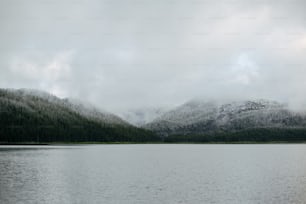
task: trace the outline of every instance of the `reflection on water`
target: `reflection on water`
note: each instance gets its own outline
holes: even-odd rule
[[[167,204],[176,203],[306,203],[306,145],[300,145],[95,145],[73,146],[0,146],[0,203],[112,203],[152,203],[156,204],[163,203]]]

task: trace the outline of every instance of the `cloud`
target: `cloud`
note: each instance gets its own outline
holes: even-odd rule
[[[120,112],[132,108],[147,106],[174,106],[196,97],[221,99],[226,98],[265,98],[278,100],[301,106],[306,100],[303,92],[305,88],[306,20],[305,1],[276,1],[272,0],[264,1],[226,0],[180,1],[149,1],[120,0],[108,1],[88,0],[41,1],[31,0],[25,2],[17,0],[3,0],[0,4],[0,25],[1,31],[0,46],[0,86],[18,88],[39,88],[64,97],[82,98],[110,111]]]
[[[229,78],[233,79],[231,81],[235,83],[239,83],[243,85],[247,85],[251,84],[253,80],[255,80],[260,77],[257,66],[254,62],[249,59],[248,55],[244,54],[241,54],[238,58],[236,63],[232,66],[230,71],[232,76]]]
[[[42,59],[36,55],[32,53],[31,56],[26,57],[24,56],[15,56],[11,59],[8,72],[9,71],[11,78],[7,79],[7,83],[11,84],[15,87],[20,85],[25,88],[33,88],[45,90],[50,92],[60,97],[68,96],[66,88],[61,86],[65,80],[70,80],[71,72],[71,66],[70,64],[73,57],[73,51],[63,51],[50,58],[46,58]]]

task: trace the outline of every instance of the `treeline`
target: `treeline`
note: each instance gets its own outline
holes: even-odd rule
[[[53,142],[150,142],[159,141],[160,137],[156,136],[153,132],[141,129],[131,126],[126,126],[103,124],[84,118],[77,114],[72,113],[67,117],[50,118],[47,116],[32,112],[17,110],[15,111],[11,110],[8,112],[2,112],[0,115],[0,143],[36,142],[40,143]]]
[[[271,142],[306,142],[306,128],[259,128],[255,129],[250,129],[233,132],[220,132],[203,134],[185,135],[171,135],[164,138],[164,142],[169,143],[234,143],[245,142],[256,143],[256,142],[260,143]]]
[[[103,124],[84,118],[77,114],[72,113],[67,117],[50,118],[44,115],[43,116],[37,113],[18,110],[14,111],[10,110],[9,112],[2,112],[0,115],[0,143],[36,142],[40,143],[51,142],[150,142],[159,141],[160,137],[156,136],[153,132],[141,129],[131,126],[126,126]]]
[[[1,127],[0,132],[0,143],[4,144],[9,143],[39,143],[62,142],[128,142],[155,142],[160,141],[160,138],[151,132],[140,129],[129,127],[104,127],[98,126],[91,124],[85,124],[81,126],[62,127],[54,126],[45,126],[41,125],[37,126],[21,126]]]

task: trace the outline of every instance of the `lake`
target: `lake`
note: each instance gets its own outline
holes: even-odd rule
[[[181,203],[185,204],[216,203],[277,203],[306,203],[306,145],[302,144],[225,145],[165,144],[137,144],[135,145],[97,145],[63,146],[0,146],[0,203],[78,203],[82,204],[93,203],[118,204],[123,203],[140,204],[172,204]]]

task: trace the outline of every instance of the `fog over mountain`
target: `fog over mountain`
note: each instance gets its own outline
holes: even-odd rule
[[[175,1],[151,0],[101,0],[51,0],[1,0],[0,5],[0,88],[31,88],[43,90],[64,98],[73,98],[86,100],[95,105],[111,112],[122,114],[127,110],[134,110],[140,107],[175,107],[193,98],[215,99],[219,101],[231,99],[244,100],[263,98],[288,103],[290,107],[298,110],[305,109],[306,99],[304,92],[306,85],[305,57],[306,53],[306,3],[302,0],[261,0],[257,1],[245,0],[199,0],[195,1],[179,0]]]
[[[132,124],[136,126],[140,127],[146,124],[151,122],[157,118],[161,116],[170,110],[172,109],[168,107],[169,108],[164,107],[162,108],[144,107],[146,108],[142,108],[131,110],[127,110],[119,114],[119,116],[127,121]]]

